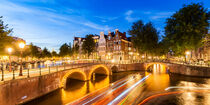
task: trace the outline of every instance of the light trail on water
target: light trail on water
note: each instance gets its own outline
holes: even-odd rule
[[[151,75],[147,75],[147,76],[143,78],[130,87],[123,92],[115,98],[115,99],[108,103],[108,105],[111,105],[118,101],[119,99],[125,95],[130,91],[132,90],[130,89],[132,89],[142,82],[150,76]]]
[[[166,91],[172,89],[191,89],[204,90],[210,90],[210,88],[198,87],[193,87],[179,86],[173,86],[169,87],[165,89]]]
[[[100,94],[89,101],[81,105],[85,105],[93,101],[99,97],[107,93],[108,91],[108,94],[112,93],[112,92],[121,87],[127,84],[127,82],[129,82],[134,80],[132,79],[128,81],[127,80],[128,79],[124,80],[125,81],[126,81],[126,82],[119,86],[115,88],[110,91],[110,89]],[[116,83],[115,87],[117,85]],[[119,82],[118,84],[120,84]],[[113,87],[114,87],[114,86],[113,85]]]

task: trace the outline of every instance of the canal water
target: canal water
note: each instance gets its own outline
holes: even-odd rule
[[[131,91],[132,95],[128,97],[124,103],[124,105],[132,104],[135,105],[139,104],[141,102],[148,97],[157,94],[166,93],[172,91],[186,91],[186,92],[178,94],[174,94],[166,96],[159,97],[152,99],[146,103],[144,104],[153,105],[210,105],[210,91],[206,88],[210,88],[210,78],[189,77],[167,73],[167,71],[160,68],[154,68],[158,66],[157,65],[152,68],[153,69],[151,72],[137,71],[123,72],[115,73],[114,72],[112,76],[100,76],[96,75],[96,79],[88,82],[83,82],[76,80],[69,80],[69,83],[67,83],[67,88],[66,90],[62,89],[59,89],[46,95],[39,98],[31,101],[27,103],[24,104],[27,105],[64,105],[75,100],[80,98],[88,94],[97,90],[105,87],[116,81],[120,80],[120,79],[135,75],[136,76],[145,76],[151,74],[149,78],[144,82],[144,86],[138,86],[134,89]],[[199,88],[201,92],[191,92],[188,91],[184,88],[182,87],[187,87],[195,89]],[[175,89],[171,89],[172,87],[176,87]],[[207,90],[209,92],[202,92]]]

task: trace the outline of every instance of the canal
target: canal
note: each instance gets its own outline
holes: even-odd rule
[[[27,105],[64,105],[72,102],[83,97],[95,92],[96,91],[110,86],[119,81],[127,80],[131,79],[142,78],[146,76],[150,76],[140,84],[134,87],[126,96],[120,104],[126,105],[130,104],[137,105],[140,103],[148,105],[205,105],[210,105],[210,78],[189,77],[173,74],[167,73],[167,71],[162,69],[156,65],[152,68],[151,72],[138,71],[134,71],[114,73],[112,76],[106,76],[96,75],[95,80],[87,81],[89,82],[84,82],[76,80],[71,79],[67,84],[67,90],[59,89],[46,95],[24,104]],[[131,87],[134,83],[138,81],[138,80],[127,83],[127,88]],[[120,89],[121,93],[126,90]],[[90,102],[86,105],[91,104]],[[108,104],[107,102],[103,104]]]

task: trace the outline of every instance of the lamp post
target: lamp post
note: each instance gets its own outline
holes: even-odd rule
[[[12,48],[8,48],[7,50],[9,54],[9,72],[11,72],[11,58]]]
[[[21,50],[21,55],[19,56],[21,56],[20,69],[19,76],[23,76],[22,71],[22,56],[23,50],[25,46],[25,45],[22,41],[20,44],[19,42],[20,52]]]
[[[187,56],[190,55],[190,51],[186,51],[185,54],[185,64],[187,60]]]

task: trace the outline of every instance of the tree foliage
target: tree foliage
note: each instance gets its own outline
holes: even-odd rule
[[[90,35],[86,35],[85,41],[83,42],[82,47],[83,52],[88,55],[88,58],[91,54],[92,53],[95,51],[95,43],[93,37],[93,36],[91,33]]]
[[[187,50],[194,50],[199,47],[202,46],[202,38],[204,38],[206,33],[207,33],[209,25],[210,13],[210,12],[207,12],[207,9],[206,9],[200,4],[199,3],[195,4],[194,3],[190,5],[184,5],[183,8],[182,8],[171,16],[171,17],[167,19],[166,24],[167,24],[165,28],[165,35],[164,42],[170,45],[170,47],[169,48],[173,50],[177,55],[182,55]]]
[[[155,54],[155,51],[157,47],[158,43],[158,33],[156,29],[154,27],[151,22],[144,24],[143,21],[139,20],[139,21],[133,23],[132,28],[128,31],[129,33],[132,37],[132,42],[135,48],[141,53],[151,54]]]
[[[69,45],[66,43],[62,45],[59,49],[60,50],[59,54],[61,57],[70,56],[73,54],[73,49],[72,51],[71,43],[69,43]]]
[[[78,43],[77,43],[73,46],[72,50],[74,55],[77,55],[79,52],[80,45],[79,47]]]
[[[30,56],[36,58],[40,58],[41,56],[41,52],[39,50],[37,46],[33,45],[33,43],[30,43],[29,47],[30,51]]]
[[[67,43],[63,44],[59,49],[60,50],[59,55],[62,57],[67,56],[69,52],[69,47]]]
[[[5,54],[5,49],[6,47],[10,47],[13,45],[11,45],[13,40],[12,36],[11,38],[12,29],[10,29],[8,28],[8,24],[5,25],[2,19],[4,17],[0,16],[0,54]]]
[[[51,54],[46,47],[45,47],[42,52],[42,57],[44,58],[48,58],[52,56]]]
[[[56,51],[52,51],[51,54],[53,57],[58,57],[58,55]]]

